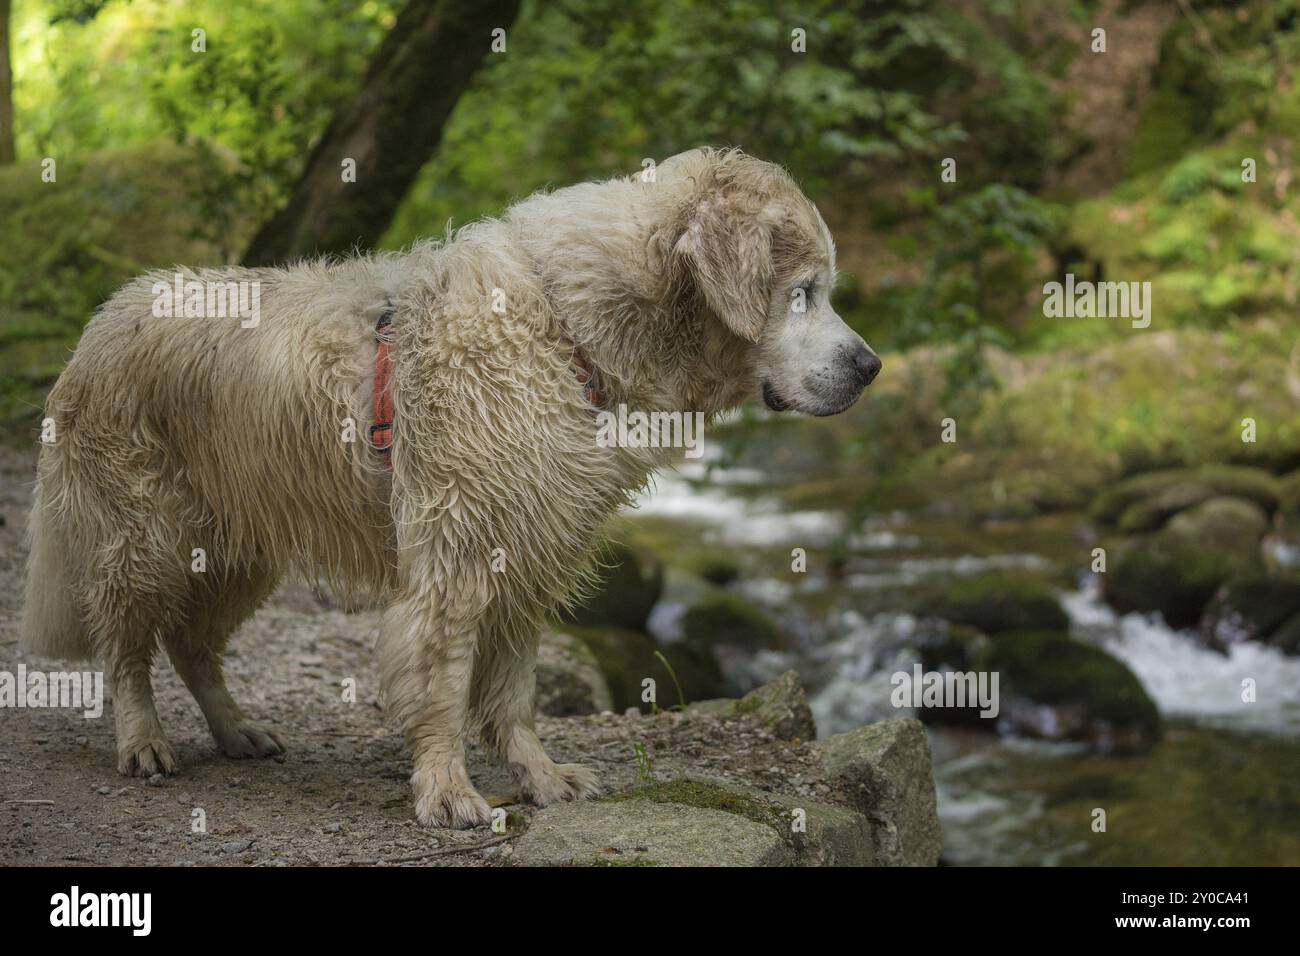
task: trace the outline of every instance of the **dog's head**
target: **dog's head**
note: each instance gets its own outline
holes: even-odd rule
[[[742,342],[747,354],[745,391],[777,411],[789,410],[820,416],[839,413],[850,407],[881,369],[881,362],[864,340],[844,323],[830,303],[836,276],[834,242],[819,212],[782,168],[735,151],[696,150],[670,158],[660,168],[660,175],[688,182],[674,254],[722,333]]]

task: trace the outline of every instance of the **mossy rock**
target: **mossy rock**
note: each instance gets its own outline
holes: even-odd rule
[[[754,650],[785,648],[786,640],[780,629],[770,617],[739,596],[726,591],[717,591],[708,595],[688,608],[681,620],[685,644],[703,651],[716,645],[723,645]]]
[[[940,617],[952,623],[971,627],[986,634],[1023,630],[1068,630],[1069,620],[1051,586],[1041,577],[1027,572],[1006,571],[978,575],[953,582],[922,610],[924,614]]]
[[[1131,669],[1103,649],[1073,639],[1059,631],[1020,631],[986,635],[967,627],[953,627],[921,644],[921,663],[925,672],[998,673],[1000,709],[996,717],[983,717],[976,701],[965,707],[919,707],[915,715],[925,723],[991,730],[1001,722],[1025,736],[1089,741],[1106,749],[1131,750],[1143,748],[1158,735],[1159,713]]]
[[[741,564],[732,552],[720,549],[695,549],[688,552],[680,562],[680,566],[687,571],[714,585],[725,586],[737,580],[741,574]]]
[[[950,624],[939,633],[929,633],[922,637],[918,648],[924,670],[963,669],[969,667],[986,649],[990,638],[974,627]]]
[[[615,628],[587,628],[571,627],[567,630],[581,640],[593,654],[608,685],[615,710],[621,711],[631,707],[648,710],[649,706],[642,701],[642,681],[648,677],[655,681],[657,707],[667,710],[679,703],[677,687],[671,675],[676,675],[686,702],[715,698],[724,692],[725,683],[716,662],[710,654],[679,643],[662,649],[652,636],[639,631]],[[671,674],[655,652],[662,653],[673,670]]]
[[[562,617],[563,622],[588,627],[608,626],[642,631],[653,607],[662,594],[664,574],[662,565],[650,550],[616,542],[604,542],[597,553],[600,583],[596,592],[580,605]]]
[[[1279,511],[1293,524],[1300,525],[1300,470],[1295,470],[1278,479],[1279,495]]]
[[[757,790],[734,783],[693,776],[649,783],[605,797],[602,802],[612,804],[652,804],[729,814],[767,828],[790,849],[797,866],[860,866],[887,865],[890,861],[882,857],[873,839],[873,823],[864,815],[846,807],[812,801],[805,796],[789,796]],[[804,823],[804,829],[797,830],[791,825],[797,811]]]
[[[1199,622],[1202,612],[1221,584],[1231,578],[1251,575],[1261,568],[1260,542],[1268,523],[1262,508],[1250,501],[1235,498],[1213,498],[1175,516],[1163,530],[1134,542],[1122,550],[1103,580],[1106,600],[1119,611],[1160,612],[1169,626],[1176,628],[1193,627]]]
[[[1215,648],[1223,649],[1242,640],[1266,641],[1292,618],[1300,614],[1300,578],[1270,577],[1260,575],[1233,580],[1224,585],[1207,607],[1201,622],[1202,633]]]
[[[918,647],[924,672],[967,672],[975,669],[988,653],[992,639],[973,627],[951,624],[940,633],[926,635]],[[968,727],[972,729],[989,730],[994,724],[994,720],[980,716],[981,708],[977,706],[968,707],[918,708],[915,715],[923,722]]]
[[[789,818],[782,807],[769,801],[706,779],[686,777],[660,782],[647,783],[633,789],[612,794],[601,799],[606,802],[646,801],[654,803],[684,805],[701,809],[716,810],[742,817],[771,828],[784,839],[789,830]]]
[[[586,644],[574,635],[548,631],[543,633],[539,643],[536,673],[536,712],[542,715],[560,717],[598,713],[612,709],[613,705],[607,681],[595,656]]]
[[[1281,489],[1277,480],[1265,471],[1252,467],[1215,465],[1196,469],[1172,469],[1152,472],[1125,479],[1097,498],[1091,510],[1094,518],[1129,534],[1155,530],[1161,527],[1173,516],[1215,497],[1228,496],[1249,500],[1270,514],[1278,507]]]
[[[691,704],[689,711],[693,713],[708,714],[726,718],[748,716],[778,739],[811,741],[816,738],[816,725],[801,682],[796,671],[790,670],[737,699],[727,698],[704,700]]]
[[[773,825],[738,811],[745,807],[683,788],[675,796],[708,804],[714,802],[728,804],[721,808],[645,798],[560,802],[540,810],[533,818],[527,831],[514,842],[511,864],[529,866],[788,866],[797,864],[796,850]]]
[[[1002,634],[991,640],[976,669],[999,672],[1002,711],[998,719],[1007,722],[1020,734],[1052,738],[1083,739],[1108,750],[1129,751],[1145,748],[1159,737],[1160,723],[1158,708],[1134,673],[1122,662],[1104,650],[1054,632],[1023,632]]]

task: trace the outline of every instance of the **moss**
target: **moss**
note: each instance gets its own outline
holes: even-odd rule
[[[688,710],[692,713],[705,714],[727,719],[738,717],[750,718],[774,737],[784,740],[814,740],[817,735],[816,724],[797,673],[791,669],[749,692],[739,699],[725,698],[701,701],[692,704]]]
[[[737,595],[726,592],[715,592],[690,607],[683,616],[682,627],[686,643],[697,648],[706,648],[715,645],[730,645],[753,649],[782,648],[786,643],[782,632],[768,616]]]
[[[1253,501],[1269,513],[1278,507],[1280,489],[1278,481],[1262,469],[1239,466],[1212,465],[1194,469],[1166,469],[1139,475],[1123,480],[1097,497],[1091,510],[1094,517],[1127,533],[1154,530],[1175,514],[1216,496],[1233,496]]]
[[[981,663],[984,668],[999,671],[1007,686],[1000,691],[1023,697],[1035,703],[1057,706],[1081,705],[1093,721],[1104,721],[1118,729],[1136,731],[1144,740],[1151,741],[1159,734],[1159,714],[1156,706],[1138,679],[1127,666],[1104,650],[1053,632],[1022,632],[1001,635],[991,641]]]
[[[1266,526],[1263,512],[1250,502],[1233,498],[1214,498],[1176,516],[1167,527],[1124,548],[1108,570],[1103,583],[1105,597],[1118,611],[1158,611],[1172,628],[1194,627],[1218,587],[1230,578],[1250,575],[1261,567],[1259,543]]]
[[[680,563],[681,567],[690,572],[715,585],[724,586],[733,582],[739,578],[741,573],[740,563],[733,553],[719,549],[698,549],[687,552]]]
[[[680,778],[674,780],[650,784],[604,797],[607,802],[621,802],[641,800],[664,804],[675,804],[720,811],[745,818],[772,828],[786,841],[791,837],[786,809],[745,793],[739,792],[709,781],[690,778]]]
[[[950,585],[925,609],[925,613],[941,617],[950,622],[971,627],[988,634],[1019,630],[1067,630],[1069,620],[1051,587],[1039,576],[1025,572],[997,572],[958,580]]]

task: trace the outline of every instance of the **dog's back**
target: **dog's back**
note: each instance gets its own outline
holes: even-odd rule
[[[364,362],[374,323],[396,278],[397,264],[356,261],[333,267],[304,266],[289,270],[210,270],[153,273],[133,280],[104,304],[86,328],[77,350],[49,395],[45,414],[54,431],[41,451],[32,519],[24,639],[29,650],[57,657],[85,657],[89,651],[87,622],[115,589],[129,594],[133,602],[164,606],[194,586],[187,576],[198,559],[216,576],[251,566],[277,570],[295,562],[343,582],[381,586],[392,558],[385,556],[385,509],[377,494],[377,462],[366,441],[365,418],[372,366]],[[220,293],[191,308],[204,313],[216,301],[218,314],[185,315],[185,289]],[[304,512],[329,514],[331,521],[304,520]]]

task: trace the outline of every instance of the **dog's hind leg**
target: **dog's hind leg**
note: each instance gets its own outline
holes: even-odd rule
[[[87,592],[86,634],[97,657],[104,663],[113,698],[119,770],[123,775],[148,777],[157,773],[172,774],[178,762],[163,730],[155,706],[150,672],[159,630],[168,625],[172,611],[166,589],[142,590],[137,582],[148,573],[140,571],[140,562],[124,557],[134,546],[123,540],[103,554],[112,561],[114,569],[103,574]]]
[[[527,627],[512,633],[503,628],[492,633],[493,646],[485,651],[474,675],[473,706],[485,744],[506,763],[519,785],[521,797],[540,807],[565,800],[584,799],[599,792],[599,781],[595,772],[579,764],[557,764],[547,755],[535,730],[535,699],[538,634],[536,628]]]
[[[164,643],[174,667],[198,703],[220,749],[229,757],[242,758],[278,755],[284,753],[284,745],[274,732],[248,719],[229,692],[225,683],[222,658],[229,639],[238,626],[255,612],[278,583],[278,575],[260,566],[220,572],[208,571],[210,577],[194,584],[186,619],[164,632]]]

